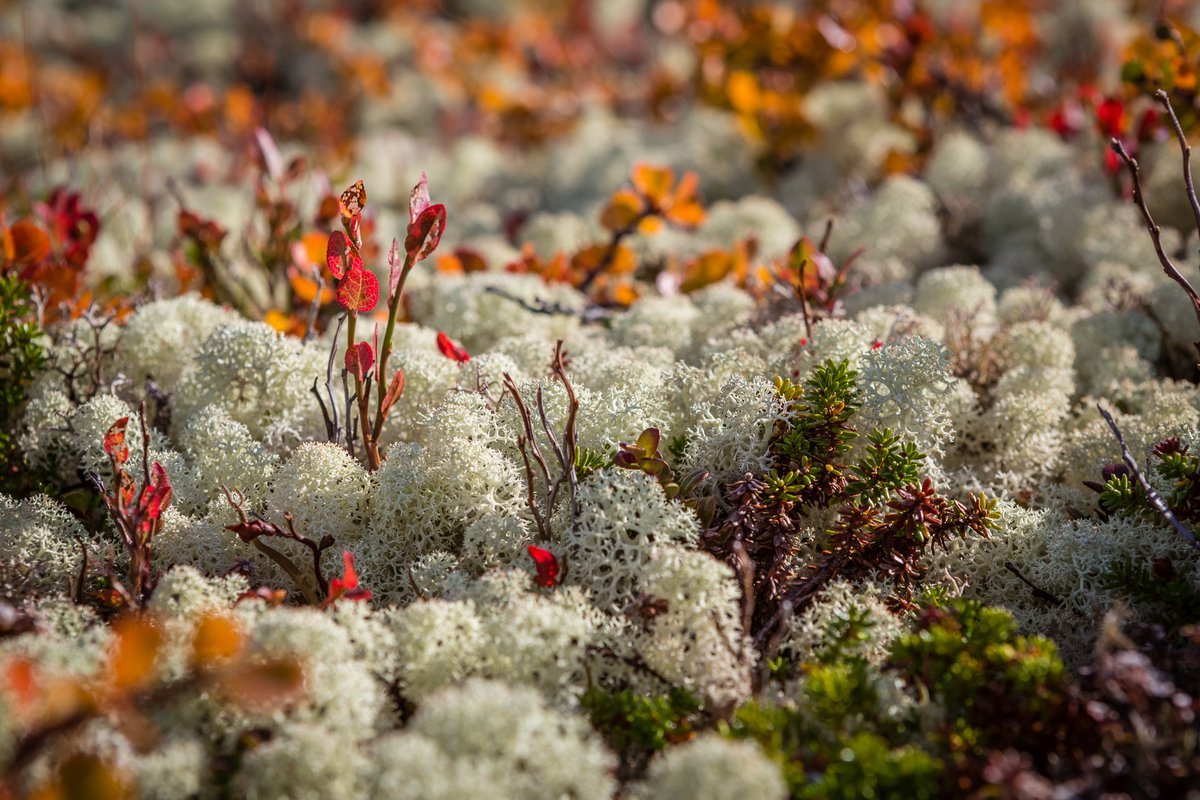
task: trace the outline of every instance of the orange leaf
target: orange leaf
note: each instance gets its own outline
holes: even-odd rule
[[[302,692],[304,681],[303,671],[296,661],[289,659],[274,659],[268,661],[248,664],[221,671],[216,679],[215,690],[236,705],[254,708],[270,708],[291,700]]]
[[[216,661],[224,661],[232,658],[240,652],[244,644],[244,636],[235,622],[229,618],[218,614],[209,614],[202,618],[196,627],[192,644],[192,663],[198,666],[206,666]]]
[[[674,180],[672,169],[644,164],[638,164],[633,167],[631,174],[631,180],[637,192],[658,206],[665,200]]]
[[[715,250],[703,254],[694,261],[687,265],[680,289],[685,293],[692,292],[721,280],[728,276],[733,269],[734,259],[727,251]]]
[[[112,765],[91,754],[75,753],[60,765],[50,783],[39,788],[32,796],[41,800],[53,798],[64,800],[86,799],[91,800],[125,800],[135,796],[126,777]]]
[[[611,231],[625,230],[632,226],[645,209],[644,201],[634,192],[626,189],[614,193],[600,217],[601,223],[605,228]]]
[[[742,70],[736,70],[731,73],[726,84],[726,93],[730,106],[736,111],[742,114],[750,114],[755,112],[761,103],[761,94],[757,79],[752,73]]]
[[[146,618],[135,616],[125,616],[113,624],[114,642],[108,671],[115,689],[127,691],[140,688],[151,680],[155,671],[157,658],[162,641],[162,632]]]
[[[48,235],[34,223],[26,220],[22,220],[13,224],[8,232],[11,239],[12,252],[10,257],[16,266],[25,266],[35,264],[47,258],[51,251],[51,243]]]
[[[367,197],[363,180],[358,180],[341,194],[339,201],[339,207],[342,214],[346,219],[351,219],[360,215],[367,202]]]

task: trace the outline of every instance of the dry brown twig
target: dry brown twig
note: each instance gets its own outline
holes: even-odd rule
[[[1129,171],[1132,183],[1132,199],[1141,212],[1158,258],[1166,275],[1178,284],[1187,295],[1191,302],[1198,321],[1200,323],[1200,296],[1165,251],[1161,239],[1161,228],[1154,220],[1146,204],[1141,185],[1138,162],[1128,152],[1118,138],[1112,138],[1109,146],[1125,164]],[[1190,171],[1191,148],[1185,137],[1175,112],[1165,92],[1160,90],[1155,96],[1168,114],[1182,153],[1184,181],[1189,201],[1195,217],[1198,232],[1200,232],[1200,201],[1197,197]],[[1200,359],[1200,340],[1194,343]]]
[[[1145,493],[1152,507],[1162,516],[1166,519],[1185,541],[1194,548],[1200,550],[1200,541],[1192,531],[1182,524],[1168,506],[1161,496],[1151,485],[1145,477],[1131,453],[1121,432],[1111,414],[1097,403],[1097,408],[1109,426],[1121,449],[1123,461],[1133,474]]]

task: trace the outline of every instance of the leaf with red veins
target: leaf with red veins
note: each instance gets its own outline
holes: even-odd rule
[[[464,363],[470,361],[470,356],[467,350],[453,340],[443,332],[439,331],[437,335],[437,346],[439,350],[443,355],[460,363]]]
[[[337,279],[342,279],[346,273],[356,268],[363,269],[363,264],[354,247],[347,236],[342,231],[334,231],[329,238],[326,255],[328,268],[333,277]]]
[[[345,309],[353,313],[368,313],[374,309],[378,301],[379,289],[378,280],[372,272],[362,267],[360,261],[352,266],[338,284],[337,297],[339,304]]]
[[[103,442],[104,451],[118,468],[127,462],[130,453],[126,440],[126,430],[129,418],[121,417],[109,428],[104,437]]]
[[[388,255],[389,271],[389,289],[388,298],[394,298],[403,271],[404,259],[401,255],[399,244],[394,238]]]
[[[368,589],[359,589],[354,556],[350,551],[343,551],[344,566],[343,575],[339,578],[335,577],[330,581],[328,595],[323,605],[328,606],[340,599],[359,601],[369,600],[372,594]]]
[[[446,207],[442,203],[426,207],[415,220],[408,226],[405,244],[405,249],[414,263],[422,260],[434,252],[439,244],[444,230],[447,217]]]
[[[345,369],[351,374],[361,379],[365,379],[374,363],[374,351],[371,344],[365,341],[356,343],[345,352]]]
[[[529,554],[535,563],[536,571],[535,581],[540,588],[554,589],[558,584],[560,571],[558,559],[551,551],[534,545],[529,545],[527,549]]]
[[[431,201],[426,174],[423,171],[419,181],[410,192],[410,225],[416,222],[419,216],[431,205]]]

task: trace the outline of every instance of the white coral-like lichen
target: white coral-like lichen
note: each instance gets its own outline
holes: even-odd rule
[[[178,297],[152,302],[140,307],[125,323],[116,357],[116,365],[133,385],[141,386],[147,377],[152,377],[162,390],[168,393],[173,391],[183,371],[195,356],[202,342],[215,330],[238,321],[237,313],[218,306],[193,294],[186,294]]]
[[[82,557],[81,543],[91,540],[82,525],[67,509],[46,495],[37,495],[19,502],[0,494],[0,565],[6,570],[14,570],[28,575],[29,588],[38,592],[53,593],[57,592],[66,593],[70,582],[78,575]]]
[[[700,523],[692,511],[668,499],[654,478],[639,471],[612,469],[595,473],[579,486],[580,514],[575,524],[563,537],[570,568],[568,579],[586,589],[598,608],[617,612],[644,590],[640,585],[641,574],[655,546],[666,544],[694,545],[698,540]]]
[[[245,425],[255,439],[266,442],[275,450],[285,450],[303,440],[320,438],[325,432],[319,409],[310,391],[314,379],[324,376],[327,354],[314,345],[305,347],[296,339],[285,337],[264,323],[243,321],[218,328],[205,339],[192,362],[185,370],[172,397],[172,409],[176,426],[186,425],[194,414],[209,406],[214,406],[226,412],[230,418]]]
[[[369,797],[366,790],[369,761],[356,742],[343,731],[329,729],[313,724],[293,723],[270,739],[248,751],[234,780],[235,793],[250,800],[320,800],[331,797],[347,800]],[[354,702],[354,698],[346,698],[346,702]]]
[[[464,797],[463,789],[479,788],[486,776],[487,796],[516,800],[570,796],[579,800],[609,800],[616,787],[611,773],[616,761],[582,717],[552,709],[535,690],[508,686],[502,682],[473,679],[457,687],[447,689],[425,700],[404,732],[383,738],[374,747],[381,768],[375,780],[375,789],[398,788],[401,776],[423,777],[433,784],[429,792],[415,785],[399,796],[428,797]],[[435,775],[413,764],[420,756],[434,759],[432,763],[450,768]],[[434,756],[430,744],[444,757]],[[459,793],[443,787],[448,783]]]
[[[651,765],[645,782],[637,788],[635,796],[640,800],[725,800],[729,798],[759,798],[763,800],[782,800],[789,794],[778,765],[765,755],[759,746],[753,742],[729,740],[715,734],[707,734],[687,743],[672,747]]]
[[[337,546],[352,549],[356,541],[362,537],[367,524],[374,485],[368,472],[340,445],[326,442],[308,442],[299,446],[273,475],[266,500],[270,518],[280,525],[285,525],[284,514],[290,514],[297,532],[317,542],[328,536],[333,537]]]
[[[955,434],[950,422],[947,397],[954,384],[948,365],[949,353],[945,346],[922,337],[908,337],[869,351],[861,361],[860,385],[863,393],[863,406],[860,413],[861,425],[867,429],[871,427],[887,428],[918,445],[922,452],[939,457]]]
[[[692,691],[717,707],[741,701],[749,695],[754,648],[745,640],[741,625],[741,591],[731,567],[706,553],[677,546],[663,546],[655,549],[639,576],[639,589],[647,595],[667,601],[667,612],[654,617],[635,641],[638,652],[649,666],[672,683]]]

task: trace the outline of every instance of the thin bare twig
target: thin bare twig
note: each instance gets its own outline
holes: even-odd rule
[[[1132,157],[1118,139],[1113,138],[1110,143],[1111,148],[1125,163],[1130,173],[1132,182],[1132,199],[1140,210],[1151,237],[1156,254],[1165,273],[1180,286],[1191,300],[1198,322],[1200,322],[1200,296],[1166,253],[1161,242],[1161,229],[1155,222],[1146,204],[1141,187],[1138,162]],[[1196,342],[1198,356],[1200,356],[1200,342]]]
[[[1196,549],[1200,550],[1200,543],[1194,533],[1180,522],[1159,494],[1148,482],[1131,453],[1122,434],[1110,413],[1097,403],[1097,408],[1109,426],[1121,448],[1123,461],[1133,474],[1142,488],[1151,504],[1171,525],[1189,545]]]
[[[305,332],[302,342],[306,343],[311,340],[315,332],[321,304],[321,296],[325,286],[325,282],[319,266],[313,265],[311,271],[316,282],[317,286],[310,310]]]
[[[1198,232],[1200,232],[1200,201],[1197,197],[1190,168],[1191,156],[1191,148],[1187,141],[1175,111],[1167,93],[1160,89],[1155,92],[1155,97],[1164,108],[1172,124],[1176,138],[1180,146],[1183,162],[1183,170],[1186,192],[1192,209]]]

